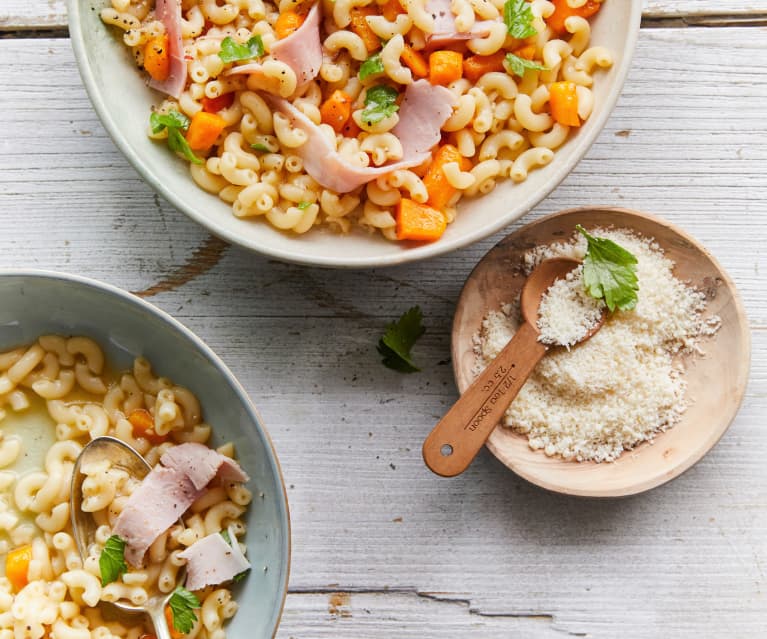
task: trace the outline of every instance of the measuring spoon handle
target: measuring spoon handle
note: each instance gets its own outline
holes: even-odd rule
[[[547,350],[546,346],[538,341],[538,332],[526,321],[520,327],[512,339],[464,393],[437,424],[425,440],[422,451],[425,463],[432,471],[441,476],[450,477],[460,474],[468,467],[524,384],[528,377]]]

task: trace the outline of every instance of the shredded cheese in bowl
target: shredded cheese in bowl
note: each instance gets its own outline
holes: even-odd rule
[[[634,310],[609,314],[600,330],[588,340],[569,349],[552,349],[542,360],[505,414],[504,425],[528,437],[530,448],[543,450],[545,454],[580,461],[615,461],[623,452],[669,428],[679,421],[686,406],[683,362],[677,355],[699,352],[698,343],[705,336],[713,335],[721,325],[719,317],[703,318],[706,300],[703,294],[675,278],[672,263],[653,240],[636,236],[629,231],[600,229],[592,232],[618,243],[636,256],[639,285],[638,303]],[[474,339],[477,358],[475,372],[479,373],[502,349],[520,325],[518,298],[488,314]],[[581,308],[581,302],[559,298],[541,311],[551,327],[559,330],[557,343],[568,344],[568,329],[578,328],[578,321],[562,316]],[[586,240],[575,237],[569,242],[536,247],[525,256],[526,267],[531,271],[541,260],[555,257],[584,258]],[[549,299],[561,293],[575,296],[575,283],[580,275],[574,271],[571,277],[549,290]]]

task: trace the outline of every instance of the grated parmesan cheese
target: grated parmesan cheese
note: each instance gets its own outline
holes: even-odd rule
[[[579,265],[564,277],[555,281],[543,295],[539,304],[537,326],[540,333],[538,340],[545,344],[569,347],[581,341],[598,324],[605,309],[604,301],[595,298],[587,293],[583,279],[583,266]]]
[[[698,342],[704,336],[713,335],[721,325],[718,317],[703,318],[706,296],[673,276],[673,264],[653,240],[635,236],[630,231],[597,229],[594,234],[611,239],[633,253],[638,259],[639,298],[635,310],[609,314],[602,328],[593,337],[569,350],[555,348],[544,357],[505,414],[503,425],[528,436],[530,448],[543,450],[549,456],[559,455],[568,460],[614,461],[623,452],[669,428],[679,421],[685,409],[683,366],[674,355],[699,351]],[[474,339],[477,374],[497,355],[521,324],[518,299],[488,314]],[[569,242],[537,247],[525,255],[525,269],[531,271],[540,261],[553,257],[583,258],[587,248],[585,239],[578,234]]]

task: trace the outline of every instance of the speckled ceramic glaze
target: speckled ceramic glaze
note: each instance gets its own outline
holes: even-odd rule
[[[267,639],[274,636],[279,622],[287,587],[290,558],[290,528],[287,500],[279,464],[268,435],[255,408],[243,389],[222,361],[196,336],[166,313],[124,291],[96,281],[64,274],[39,271],[0,271],[0,352],[33,341],[41,334],[86,335],[100,342],[111,365],[118,370],[131,368],[134,356],[142,355],[149,359],[155,371],[192,390],[201,402],[205,420],[214,427],[214,444],[233,440],[241,464],[251,478],[248,486],[254,491],[254,500],[247,514],[248,533],[245,539],[252,568],[250,575],[233,589],[241,608],[226,630],[229,637],[238,638]]]
[[[604,126],[624,84],[639,31],[642,3],[637,0],[608,0],[592,22],[592,42],[611,49],[615,63],[609,71],[596,73],[594,87],[595,107],[591,116],[581,129],[556,151],[555,157],[547,167],[532,172],[527,180],[519,184],[505,179],[491,194],[478,198],[466,198],[460,203],[457,217],[440,240],[431,244],[408,246],[359,231],[344,236],[319,228],[299,236],[283,233],[273,228],[264,220],[237,219],[231,212],[231,206],[196,186],[185,162],[172,156],[165,145],[154,143],[146,135],[151,104],[159,104],[163,97],[146,86],[143,74],[137,70],[129,52],[113,29],[102,24],[98,11],[106,4],[105,0],[68,0],[69,30],[81,75],[96,111],[116,144],[144,179],[176,207],[223,239],[280,260],[337,267],[368,267],[403,263],[443,254],[479,240],[512,223],[536,205],[558,185],[584,155]]]

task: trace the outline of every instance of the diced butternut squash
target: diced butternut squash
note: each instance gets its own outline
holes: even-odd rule
[[[378,15],[377,9],[373,6],[367,6],[365,7],[356,7],[350,10],[351,21],[350,25],[350,29],[362,39],[369,53],[379,50],[381,47],[381,40],[370,27],[366,20],[368,16]]]
[[[445,86],[461,78],[463,74],[463,57],[460,52],[447,50],[433,51],[429,57],[429,80],[432,85],[441,85]]]
[[[170,70],[170,57],[168,49],[169,40],[167,34],[162,34],[151,39],[144,45],[144,56],[143,63],[146,70],[153,79],[160,82],[168,78]]]
[[[405,44],[401,57],[402,61],[411,69],[413,75],[417,78],[424,78],[430,73],[429,69],[429,65],[421,53],[415,50],[410,45]]]
[[[565,20],[572,16],[578,16],[588,18],[594,15],[600,10],[602,3],[592,0],[588,0],[580,7],[571,7],[566,0],[551,0],[555,6],[555,10],[546,20],[547,25],[558,35],[563,35],[567,33],[565,25]]]
[[[429,196],[426,204],[438,210],[443,211],[457,191],[448,181],[442,167],[449,162],[457,162],[462,171],[471,169],[471,164],[469,160],[461,155],[455,146],[448,144],[444,144],[437,151],[423,179]]]
[[[274,29],[278,39],[283,39],[295,32],[301,26],[305,20],[306,16],[296,11],[291,10],[287,10],[280,13],[274,25]]]
[[[463,62],[463,76],[472,82],[478,81],[480,77],[487,73],[494,72],[504,72],[505,70],[503,63],[506,55],[504,51],[500,51],[486,56],[476,55],[466,58]]]
[[[525,45],[513,51],[512,53],[518,57],[523,58],[528,60],[532,60],[535,58],[536,50],[536,45]]]
[[[435,241],[443,235],[447,225],[446,218],[442,212],[425,205],[420,204],[408,198],[402,198],[396,208],[396,239],[430,242]]]
[[[395,21],[398,15],[406,13],[399,0],[388,0],[386,3],[380,6],[381,13],[388,21]]]
[[[561,81],[552,83],[549,87],[549,103],[552,117],[557,123],[568,126],[580,126],[581,122],[578,113],[578,98],[576,90],[576,86],[574,82]]]
[[[186,139],[189,145],[192,150],[205,150],[211,147],[216,141],[226,125],[225,119],[213,113],[209,113],[205,111],[200,111],[193,116],[186,134]]]
[[[28,571],[30,562],[32,558],[32,547],[29,543],[15,549],[9,552],[6,557],[5,574],[13,588],[14,592],[18,592],[28,584]]]
[[[351,115],[352,97],[340,90],[336,90],[320,107],[320,113],[322,122],[331,126],[336,133],[341,133],[349,120]]]
[[[144,408],[132,410],[128,416],[128,420],[131,424],[134,437],[142,437],[146,439],[153,445],[158,445],[167,441],[167,435],[158,435],[155,430],[153,416]]]

